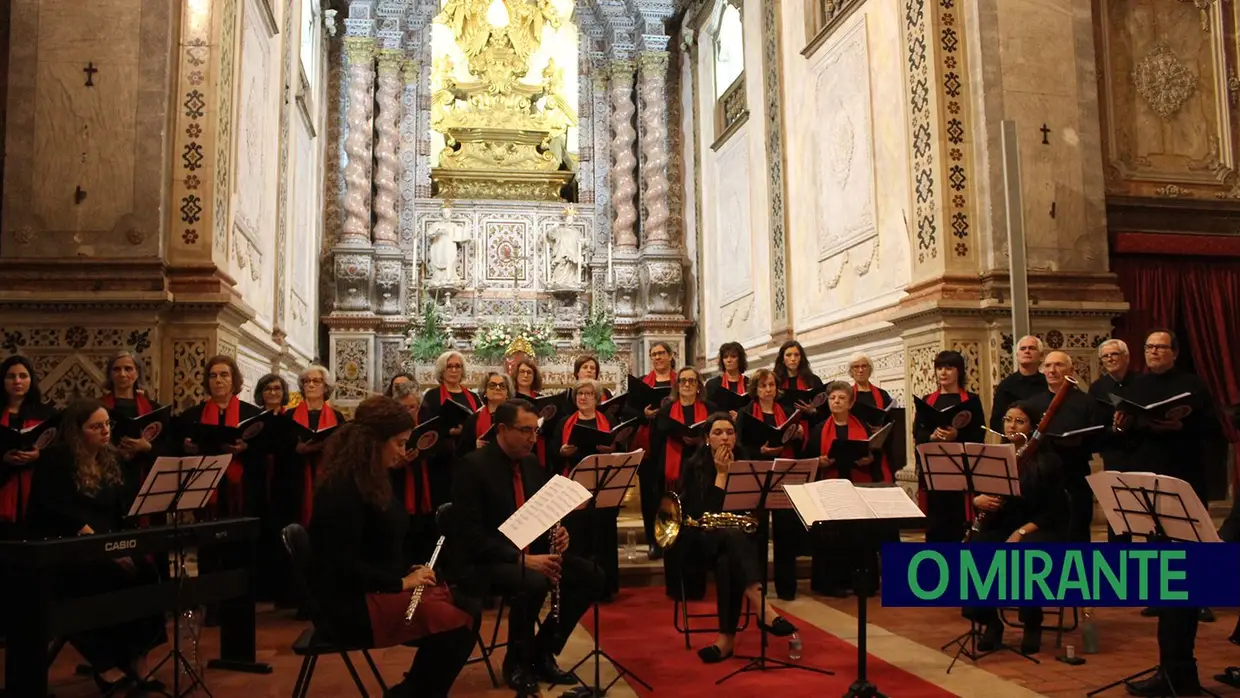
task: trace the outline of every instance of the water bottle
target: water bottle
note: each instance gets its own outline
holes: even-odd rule
[[[631,530],[627,532],[626,544],[625,549],[627,562],[632,563],[636,562],[637,556],[636,531]]]
[[[801,659],[802,653],[802,642],[799,633],[794,632],[789,639],[789,651],[788,655],[789,659],[795,661]]]

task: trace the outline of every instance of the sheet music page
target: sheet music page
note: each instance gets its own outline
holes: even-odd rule
[[[850,481],[845,479],[831,479],[814,482],[808,485],[818,506],[825,512],[827,520],[840,520],[873,519],[875,514]]]
[[[524,549],[582,503],[590,499],[590,492],[579,483],[559,475],[555,475],[547,483],[507,520],[498,529],[519,549]]]
[[[799,515],[804,526],[808,529],[814,522],[826,520],[826,513],[820,510],[817,503],[809,490],[808,485],[786,485],[783,489],[793,508]]]
[[[878,518],[924,518],[924,514],[900,486],[892,487],[860,487],[855,489]]]

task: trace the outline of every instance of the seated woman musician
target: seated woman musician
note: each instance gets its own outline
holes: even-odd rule
[[[977,495],[973,500],[974,509],[983,515],[969,541],[992,543],[1061,542],[1066,540],[1070,509],[1059,458],[1049,449],[1039,449],[1029,458],[1022,458],[1020,464],[1020,497],[998,497],[990,495]],[[1007,440],[1020,444],[1032,433],[1043,414],[1026,402],[1016,402],[1009,407],[1002,419]],[[985,625],[983,638],[978,645],[979,650],[991,651],[1002,643],[1003,626],[996,608],[966,609],[966,616]],[[1025,655],[1040,651],[1042,608],[1021,607],[1020,618],[1024,627],[1021,650]]]
[[[797,628],[767,603],[761,585],[762,576],[753,547],[754,543],[746,533],[735,528],[703,529],[684,527],[675,545],[684,548],[685,564],[714,569],[717,589],[718,635],[714,643],[699,650],[698,655],[704,663],[717,663],[732,657],[743,597],[755,608],[764,607],[766,626],[759,621],[760,627],[775,636],[784,637],[795,633]],[[735,424],[728,413],[716,412],[707,417],[706,443],[687,461],[681,475],[681,497],[682,515],[700,521],[707,512],[720,512],[723,506],[728,469],[736,458],[737,447]]]
[[[415,422],[407,410],[391,398],[376,396],[363,401],[356,409],[355,418],[328,439],[316,485],[309,534],[312,553],[310,583],[318,603],[329,622],[334,641],[382,648],[417,642],[418,651],[404,680],[389,689],[385,696],[445,696],[469,657],[475,640],[472,614],[458,607],[450,589],[425,565],[410,570],[403,553],[408,517],[390,482],[389,469],[401,467]],[[423,585],[422,595],[411,622],[405,621],[412,591]]]
[[[56,441],[43,455],[39,467],[34,469],[28,523],[29,531],[36,537],[60,538],[117,532],[137,522],[124,519],[137,486],[126,482],[111,437],[109,414],[101,402],[92,399],[73,402],[64,411]],[[137,665],[149,650],[166,641],[163,615],[152,616],[70,635],[67,640],[90,664],[97,687],[105,693],[127,686],[154,691],[163,689],[161,682],[141,680]],[[77,566],[58,577],[57,595],[68,597],[94,595],[158,582],[155,567],[144,557],[121,557]]]

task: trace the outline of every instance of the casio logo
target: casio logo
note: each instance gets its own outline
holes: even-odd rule
[[[134,539],[118,541],[105,543],[105,552],[120,551],[136,548],[138,540]]]

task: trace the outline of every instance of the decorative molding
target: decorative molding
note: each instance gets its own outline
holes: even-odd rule
[[[226,254],[229,235],[231,228],[229,217],[231,182],[231,155],[233,144],[233,87],[236,76],[237,24],[237,0],[222,0],[220,16],[221,27],[219,44],[220,58],[217,85],[217,120],[215,138],[216,149],[213,211],[214,221],[213,242],[215,251],[221,255]],[[183,223],[191,224],[183,218]],[[193,222],[198,222],[195,216]]]
[[[789,322],[787,267],[787,215],[785,206],[787,192],[784,174],[787,170],[787,155],[783,138],[785,132],[783,118],[781,38],[780,32],[781,22],[778,0],[762,0],[762,34],[763,58],[762,62],[768,189],[770,209],[769,230],[770,237],[771,287],[772,310],[771,321],[773,331],[785,329]]]
[[[1164,120],[1170,120],[1193,94],[1197,88],[1199,78],[1171,50],[1166,44],[1160,44],[1136,66],[1133,75],[1133,81],[1138,94],[1142,96],[1150,108]]]

